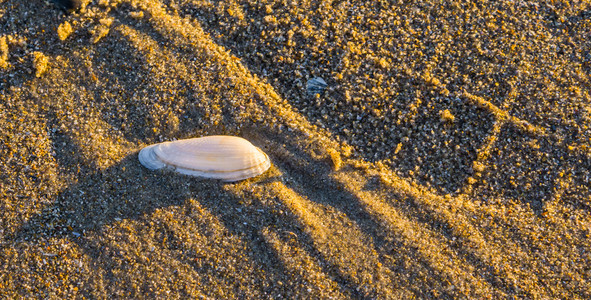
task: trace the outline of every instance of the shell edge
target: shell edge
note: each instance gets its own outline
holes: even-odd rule
[[[157,156],[154,152],[154,147],[158,146],[160,144],[154,144],[156,145],[151,145],[144,148],[138,153],[138,158],[140,163],[145,167],[151,170],[155,170],[163,168],[167,166],[166,164],[159,160]]]

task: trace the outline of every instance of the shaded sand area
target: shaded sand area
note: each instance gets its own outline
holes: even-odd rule
[[[445,1],[338,1],[94,0],[79,12],[67,16],[45,1],[0,0],[0,298],[236,298],[259,299],[365,298],[386,299],[429,298],[466,298],[591,299],[591,130],[591,41],[591,6],[588,1]],[[136,159],[139,149],[151,143],[214,134],[242,135],[270,155],[273,165],[268,172],[256,178],[229,184],[143,168]],[[326,91],[313,97],[306,94],[306,80],[321,76],[328,84]]]

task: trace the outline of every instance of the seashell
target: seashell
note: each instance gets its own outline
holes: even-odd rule
[[[327,84],[323,79],[319,77],[316,77],[309,80],[308,79],[307,86],[307,91],[309,96],[313,96],[316,94],[320,94],[326,89],[327,85]]]
[[[207,178],[220,179],[227,182],[237,181],[256,176],[265,172],[271,165],[269,158],[264,152],[243,138],[232,136],[208,136],[204,137],[159,143],[145,147],[139,153],[138,157],[141,164],[147,168],[153,170],[168,167],[183,174]]]

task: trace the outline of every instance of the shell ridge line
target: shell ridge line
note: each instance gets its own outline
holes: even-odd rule
[[[264,164],[268,161],[269,161],[268,155],[261,150],[257,148],[259,152],[258,154],[262,154],[265,158],[262,162],[252,166],[239,169],[230,170],[226,170],[204,169],[199,169],[186,166],[182,168],[184,169],[196,171],[211,172],[221,173],[228,172],[232,172],[251,169],[259,165]],[[167,159],[165,158],[163,154],[159,154],[156,150],[151,151],[153,152],[157,159],[161,161],[165,164],[167,165],[171,165],[176,167],[177,162]],[[154,146],[159,150],[160,150],[159,146],[161,145],[159,144]],[[218,156],[220,157],[220,158],[225,156],[222,155]],[[204,157],[202,156],[198,156],[199,158]]]
[[[251,163],[243,158],[248,157],[255,157],[253,160],[258,162],[258,159],[268,159],[268,157],[260,157],[256,159],[256,156],[261,156],[262,151],[245,140],[237,137],[228,138],[224,136],[215,136],[216,138],[209,137],[176,141],[163,143],[154,150],[158,156],[164,163],[175,166],[180,165],[187,169],[200,170],[206,170],[220,168],[225,165],[229,169],[234,164],[236,168],[224,170],[226,171],[233,171],[241,165],[248,169]],[[205,163],[209,163],[209,166],[205,165],[201,168],[191,167],[196,163]],[[222,139],[231,141],[227,141],[221,142]]]
[[[266,155],[265,156],[266,160],[264,160],[258,164],[251,167],[240,169],[225,171],[221,170],[209,169],[196,169],[184,167],[180,169],[183,169],[193,171],[201,172],[205,172],[224,173],[228,173],[242,171],[253,169],[259,166],[264,165],[268,162],[270,166],[270,162],[267,155],[266,154],[261,152],[261,153]],[[174,168],[178,168],[180,167],[176,167]]]

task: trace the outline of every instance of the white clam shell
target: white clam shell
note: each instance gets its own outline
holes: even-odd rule
[[[147,168],[153,170],[169,167],[180,173],[200,177],[218,179],[229,182],[237,181],[259,175],[265,172],[271,165],[269,158],[264,152],[243,138],[232,136],[205,136],[207,137],[196,138],[160,143],[148,146],[142,149],[138,156],[140,163]]]

